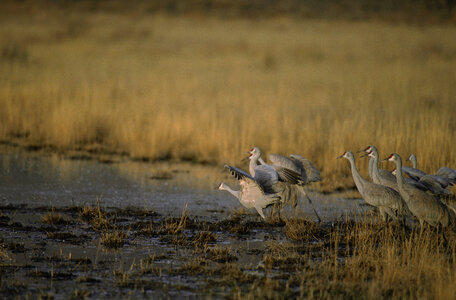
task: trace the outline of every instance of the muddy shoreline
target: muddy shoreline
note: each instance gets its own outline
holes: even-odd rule
[[[238,212],[227,219],[216,222],[201,221],[196,218],[189,218],[184,210],[181,218],[166,217],[148,210],[134,208],[105,210],[99,207],[72,207],[62,208],[17,206],[9,205],[1,207],[0,223],[2,258],[0,267],[2,282],[0,293],[4,298],[27,297],[46,297],[65,298],[69,295],[76,298],[130,297],[134,298],[151,297],[165,298],[175,296],[192,298],[212,295],[216,298],[224,298],[233,295],[235,287],[247,286],[257,280],[265,280],[267,271],[263,257],[266,253],[267,243],[281,243],[285,238],[283,222],[264,223],[255,215]]]

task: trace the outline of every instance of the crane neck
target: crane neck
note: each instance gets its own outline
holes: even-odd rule
[[[249,171],[251,176],[254,177],[255,177],[255,168],[258,164],[257,165],[258,158],[253,157],[250,159],[249,166]]]
[[[417,160],[416,156],[412,155],[410,158],[410,159],[412,163],[413,168],[415,168],[416,170],[417,166]]]
[[[402,173],[402,161],[401,159],[397,159],[395,162],[396,166],[396,178],[398,186],[398,187],[401,191],[404,187],[404,179]]]
[[[373,175],[373,171],[374,159],[373,157],[370,157],[368,164],[368,171],[369,175],[372,180],[374,179]]]
[[[349,158],[352,174],[355,184],[356,185],[359,192],[362,193],[363,193],[364,189],[364,185],[365,186],[367,182],[360,174],[356,166],[355,159],[354,157]]]
[[[260,164],[265,165],[266,165],[266,162],[260,157],[259,156],[258,160]]]
[[[231,187],[226,184],[225,183],[225,187],[224,185],[226,191],[227,191],[237,198],[240,199],[240,191],[233,190]]]
[[[378,166],[378,157],[379,157],[377,152],[374,152],[373,155],[372,160],[373,158],[373,175],[376,179],[377,182],[380,182],[380,174]]]

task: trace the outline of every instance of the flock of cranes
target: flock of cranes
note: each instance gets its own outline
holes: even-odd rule
[[[379,154],[377,148],[372,145],[356,153],[364,152],[361,157],[370,157],[368,170],[371,181],[362,177],[357,168],[354,154],[348,151],[336,158],[344,158],[349,161],[354,182],[363,199],[369,204],[377,208],[384,221],[395,220],[405,223],[406,218],[416,218],[422,227],[424,223],[437,227],[447,227],[456,224],[456,197],[447,189],[456,183],[456,170],[446,167],[440,168],[435,175],[425,173],[417,168],[417,159],[415,155],[411,155],[408,159],[412,162],[412,167],[403,166],[401,157],[395,152],[382,161],[395,162],[395,169],[391,172],[379,168]],[[249,151],[249,173],[233,166],[224,165],[239,182],[241,190],[234,190],[223,182],[219,185],[219,189],[228,191],[237,198],[247,208],[255,208],[262,218],[265,218],[263,209],[271,205],[277,204],[281,206],[287,204],[297,206],[297,196],[291,192],[295,189],[307,198],[320,223],[321,219],[314,207],[304,188],[307,184],[321,180],[320,173],[309,160],[299,155],[293,154],[288,157],[277,154],[269,154],[269,165],[261,157],[261,150],[256,146]],[[403,174],[409,176],[404,178]]]

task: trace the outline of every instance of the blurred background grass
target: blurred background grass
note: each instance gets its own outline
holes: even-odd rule
[[[453,148],[456,125],[456,42],[455,11],[453,1],[223,1],[7,1],[0,3],[0,138],[3,142],[61,151],[76,149],[124,154],[139,160],[175,159],[218,164],[238,164],[242,154],[256,144],[267,153],[299,153],[311,159],[322,172],[324,179],[321,188],[327,191],[352,186],[348,165],[334,159],[348,149],[355,151],[374,143],[383,157],[394,151],[406,156],[415,152],[421,169],[431,172],[444,164],[455,168],[456,154]],[[365,170],[367,161],[360,160],[360,168]]]

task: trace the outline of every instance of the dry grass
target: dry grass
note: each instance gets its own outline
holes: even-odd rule
[[[383,156],[395,151],[405,156],[416,153],[422,170],[433,171],[444,164],[455,168],[456,156],[452,144],[456,137],[455,125],[456,47],[456,27],[449,25],[430,25],[419,27],[413,25],[366,22],[292,20],[285,18],[258,21],[190,17],[174,18],[159,15],[75,12],[69,16],[44,10],[37,14],[1,15],[0,24],[0,139],[17,143],[59,150],[96,148],[106,152],[126,153],[134,159],[179,159],[203,162],[237,163],[245,151],[256,145],[266,152],[299,153],[311,159],[322,172],[324,178],[323,189],[328,190],[353,185],[346,165],[334,159],[346,149],[357,150],[375,143]],[[367,166],[363,160],[361,170]]]
[[[89,206],[85,206],[80,209],[79,214],[79,215],[82,220],[87,222],[91,224],[93,229],[98,230],[108,230],[111,226],[111,225],[106,215],[103,211],[100,206],[99,200],[97,198],[97,206],[95,207]]]
[[[63,216],[60,214],[56,213],[54,208],[49,212],[45,215],[42,215],[41,218],[43,223],[54,225],[58,225],[67,224],[70,222],[66,220],[65,220]]]
[[[279,243],[275,241],[268,244],[268,250],[264,257],[265,270],[275,270],[264,277],[259,278],[248,288],[235,291],[233,297],[237,299],[276,298],[281,299],[289,297],[296,298],[296,290],[300,291],[298,298],[338,299],[349,298],[376,299],[380,298],[423,299],[453,299],[456,294],[456,270],[454,263],[456,256],[456,242],[454,233],[446,232],[448,243],[444,241],[441,234],[432,229],[427,228],[421,234],[419,230],[405,230],[392,224],[380,231],[375,218],[371,215],[366,215],[360,221],[336,224],[324,238],[317,251],[312,243]],[[278,270],[286,271],[293,270],[290,275],[284,277],[272,275],[277,274]]]
[[[159,233],[162,234],[172,235],[176,235],[180,233],[185,229],[188,217],[188,216],[186,212],[187,208],[187,203],[186,203],[182,212],[181,218],[180,219],[176,219],[172,217],[168,219],[163,222],[161,228],[159,229]]]
[[[204,250],[206,260],[207,259],[217,262],[222,263],[231,262],[237,260],[237,257],[232,252],[229,248],[225,248],[217,245],[218,246],[210,247],[206,247]]]
[[[111,232],[106,232],[101,234],[100,239],[101,244],[108,248],[113,248],[115,249],[123,246],[127,237],[127,234],[121,231],[115,230]]]
[[[303,219],[292,219],[288,220],[287,219],[284,229],[286,237],[291,240],[295,241],[308,242],[312,240],[316,240],[323,237],[326,233],[320,226],[313,222],[308,221]]]

